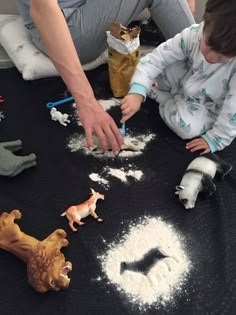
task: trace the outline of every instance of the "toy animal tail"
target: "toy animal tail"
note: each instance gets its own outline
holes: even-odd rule
[[[66,215],[66,211],[64,212],[59,216],[65,216]]]

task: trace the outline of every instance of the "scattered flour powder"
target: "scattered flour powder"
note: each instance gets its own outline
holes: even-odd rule
[[[136,179],[136,180],[140,180],[142,178],[143,174],[144,173],[140,170],[131,170],[125,171],[122,169],[116,169],[110,168],[109,170],[108,168],[108,173],[115,177],[119,178],[121,181],[126,182],[127,182],[128,179],[126,178],[130,176]]]
[[[111,108],[115,106],[121,105],[120,104],[120,100],[115,98],[110,98],[112,99],[105,100],[101,99],[97,101],[102,105],[102,106],[105,111],[107,111]]]
[[[105,187],[107,187],[109,185],[109,181],[103,178],[96,173],[93,173],[89,175],[89,177],[92,181],[97,182],[100,184],[101,184]]]
[[[140,181],[143,177],[143,172],[140,170],[134,170],[130,169],[126,171],[125,170],[124,168],[118,169],[116,169],[112,168],[106,167],[102,170],[101,174],[102,172],[103,177],[97,173],[93,173],[89,175],[89,177],[92,181],[97,182],[103,186],[104,188],[108,188],[109,186],[109,182],[107,178],[111,177],[111,176],[115,177],[119,179],[123,182],[127,183],[128,181],[128,177],[133,177],[135,180]],[[129,167],[132,167],[131,163],[130,165],[129,163]]]
[[[122,182],[127,182],[127,180],[126,173],[120,169],[111,169],[109,170],[109,174],[110,174],[115,177],[119,178]]]
[[[123,149],[119,153],[118,157],[123,158],[133,157],[142,154],[142,153],[146,146],[156,135],[150,133],[146,135],[131,136],[133,135],[125,135],[124,140],[125,145]],[[67,147],[69,148],[71,152],[82,151],[87,154],[93,155],[97,157],[106,157],[114,158],[114,155],[112,151],[109,151],[105,154],[99,146],[98,139],[94,136],[95,150],[92,151],[87,148],[87,143],[84,134],[76,133],[70,137],[68,143]],[[106,111],[115,106],[119,106],[121,100],[114,98],[106,100],[102,99],[98,100],[104,109]],[[78,125],[82,127],[76,107],[76,103],[73,103],[73,107],[76,111],[75,117]]]
[[[105,111],[106,111],[115,106],[118,106],[120,104],[120,100],[115,98],[112,98],[107,100],[103,99],[99,99],[98,101],[102,106]],[[73,108],[77,109],[77,107],[76,103],[73,103],[72,106]]]
[[[115,286],[117,290],[126,296],[133,306],[137,307],[142,310],[146,310],[152,306],[157,307],[161,305],[165,306],[168,303],[173,302],[177,293],[181,293],[184,284],[187,280],[187,276],[191,268],[191,263],[185,251],[185,246],[183,237],[169,224],[165,223],[161,218],[149,217],[143,217],[139,219],[139,223],[134,223],[129,226],[129,233],[124,232],[122,239],[109,245],[107,252],[99,258],[101,260],[102,268],[108,279],[109,283]],[[141,260],[149,251],[157,248],[165,257],[159,260],[155,261],[146,274],[136,271],[126,270],[121,274],[121,262],[130,263]]]
[[[134,136],[128,135],[124,137],[124,141],[125,145],[124,149],[120,151],[120,152],[116,158],[125,158],[134,157],[139,155],[143,153],[143,151],[148,143],[153,139],[155,138],[155,135],[150,133],[150,134],[146,135],[142,135]],[[100,147],[98,146],[93,150],[92,151],[87,148],[86,137],[85,139],[84,135],[79,134],[75,134],[71,137],[70,138],[67,146],[71,152],[78,152],[80,151],[93,156],[101,158],[115,158],[115,157],[112,151],[107,151],[109,152],[104,153]]]

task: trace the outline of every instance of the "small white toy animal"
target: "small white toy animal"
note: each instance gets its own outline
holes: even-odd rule
[[[210,196],[216,191],[216,187],[212,180],[217,174],[220,179],[224,178],[225,175],[229,173],[232,168],[231,165],[223,161],[215,154],[209,153],[199,157],[195,158],[188,166],[180,183],[180,185],[176,186],[176,190],[175,194],[179,196],[180,201],[186,209],[194,208],[199,192],[204,191]]]
[[[51,117],[52,120],[57,121],[64,126],[67,126],[67,123],[70,123],[70,120],[68,119],[69,115],[68,114],[64,114],[59,111],[54,107],[52,107],[50,111]]]
[[[78,225],[82,225],[85,223],[80,220],[90,215],[98,222],[102,222],[103,220],[95,213],[97,200],[100,199],[104,200],[104,195],[97,192],[90,188],[91,190],[91,197],[87,200],[80,204],[70,206],[66,211],[61,214],[61,216],[66,216],[69,221],[69,225],[73,232],[77,231],[73,224],[75,221]]]
[[[2,111],[0,111],[0,122],[5,118],[4,113],[3,115]]]

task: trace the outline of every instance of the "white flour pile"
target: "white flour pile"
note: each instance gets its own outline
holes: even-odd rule
[[[144,135],[134,136],[128,135],[124,137],[125,149],[120,151],[120,152],[116,158],[120,158],[119,157],[123,158],[134,157],[139,155],[142,154],[146,146],[155,136],[154,134],[147,134],[149,135]],[[109,152],[104,153],[101,148],[98,147],[92,151],[87,148],[86,137],[85,139],[84,135],[78,134],[74,134],[69,140],[69,141],[67,146],[71,152],[76,152],[80,151],[93,156],[101,158],[113,158],[115,157],[112,151],[107,151]]]
[[[143,177],[143,172],[140,170],[132,170],[134,169],[125,170],[125,168],[117,169],[106,167],[102,169],[102,176],[97,173],[93,173],[89,175],[89,178],[93,181],[97,182],[103,186],[104,188],[108,188],[109,186],[109,181],[106,179],[112,176],[117,178],[126,183],[128,182],[128,177],[131,177],[138,181],[140,181]],[[129,167],[133,167],[132,164],[129,164]]]
[[[134,223],[130,225],[128,234],[124,232],[122,239],[110,245],[106,254],[100,257],[103,270],[111,284],[115,285],[118,291],[126,295],[129,301],[138,308],[144,310],[151,306],[156,306],[159,304],[164,305],[174,300],[175,295],[181,291],[191,268],[191,263],[186,254],[184,248],[184,240],[175,230],[171,225],[164,222],[159,218],[141,217],[138,224]],[[157,249],[167,257],[154,261],[146,275],[142,272],[126,270],[121,274],[121,262],[129,263],[141,260],[151,249]]]

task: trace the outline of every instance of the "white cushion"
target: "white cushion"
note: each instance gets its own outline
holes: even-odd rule
[[[36,47],[32,41],[28,32],[24,26],[23,22],[20,16],[16,15],[0,15],[0,42],[15,65],[25,80],[32,80],[47,77],[58,76],[58,72],[49,58],[38,49]],[[106,51],[93,62],[83,65],[83,70],[89,70],[93,69],[106,62],[107,62],[107,51]]]

